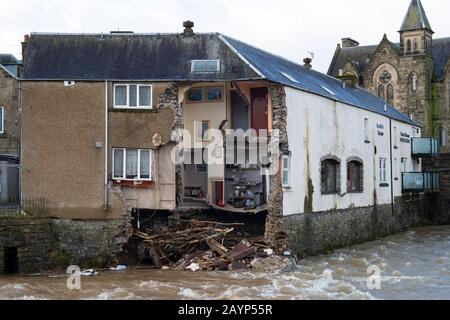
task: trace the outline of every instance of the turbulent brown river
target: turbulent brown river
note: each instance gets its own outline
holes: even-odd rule
[[[81,290],[69,291],[66,286],[67,277],[0,276],[0,299],[97,299],[101,300],[114,299],[446,299],[450,299],[450,227],[428,227],[413,230],[377,241],[337,251],[333,254],[302,260],[295,271],[290,273],[264,273],[244,272],[222,273],[218,272],[204,273],[181,272],[157,270],[142,270],[108,271],[92,277],[81,277]],[[381,272],[380,289],[368,289],[368,268],[377,266]]]

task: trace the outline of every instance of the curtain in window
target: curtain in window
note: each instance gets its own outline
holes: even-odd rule
[[[130,85],[129,88],[129,93],[130,97],[129,106],[134,107],[138,106],[137,105],[137,85]]]
[[[127,87],[125,86],[116,86],[115,89],[115,105],[122,106],[126,106],[127,104]]]
[[[140,178],[143,179],[150,179],[150,151],[148,150],[141,150],[140,157]]]
[[[126,175],[127,179],[137,179],[138,177],[138,150],[127,150],[126,155]]]
[[[139,106],[149,106],[151,105],[150,96],[150,87],[146,86],[140,86],[139,89]]]
[[[114,150],[114,168],[113,177],[116,178],[123,178],[124,175],[123,170],[123,160],[124,162],[123,150]]]

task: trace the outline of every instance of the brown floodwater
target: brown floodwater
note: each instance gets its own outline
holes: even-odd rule
[[[97,299],[101,300],[116,299],[301,299],[450,299],[450,227],[427,227],[413,230],[377,241],[336,251],[332,254],[301,260],[295,271],[288,273],[224,272],[201,272],[197,273],[159,270],[134,270],[101,272],[98,276],[81,277],[81,290],[68,290],[66,286],[67,277],[19,276],[0,276],[0,299]],[[380,289],[369,289],[367,284],[369,275],[368,268],[372,266],[377,266],[381,272]]]

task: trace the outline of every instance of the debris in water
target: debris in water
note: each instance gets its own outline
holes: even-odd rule
[[[110,268],[110,270],[115,271],[123,271],[127,269],[127,266],[123,265],[118,265],[118,266]]]
[[[195,263],[193,263],[187,267],[186,266],[186,270],[192,270],[190,271],[195,272],[201,269],[199,264]]]

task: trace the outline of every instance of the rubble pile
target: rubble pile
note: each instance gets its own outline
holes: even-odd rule
[[[139,240],[142,248],[141,252],[145,252],[149,255],[153,265],[157,267],[169,267],[178,270],[229,271],[247,269],[252,269],[252,261],[258,258],[265,258],[271,256],[275,251],[265,242],[263,236],[244,236],[238,229],[245,224],[233,223],[228,224],[215,222],[192,220],[177,220],[177,223],[170,226],[165,230],[153,231],[149,234],[139,231],[134,231],[134,238]]]

